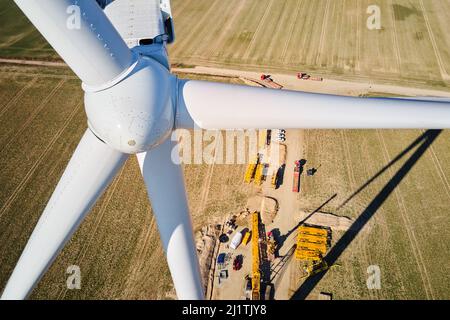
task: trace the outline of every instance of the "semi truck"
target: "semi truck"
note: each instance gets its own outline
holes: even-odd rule
[[[293,186],[292,191],[295,193],[299,193],[300,191],[300,182],[301,166],[302,168],[300,161],[296,161],[295,163],[293,179]]]

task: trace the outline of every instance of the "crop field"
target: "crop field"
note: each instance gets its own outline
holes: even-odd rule
[[[170,50],[172,61],[190,64],[211,65],[282,71],[286,72],[313,71],[335,77],[377,80],[423,86],[448,86],[450,67],[450,36],[448,32],[450,13],[450,1],[400,0],[384,0],[375,2],[381,9],[381,30],[371,30],[367,29],[368,8],[374,2],[369,0],[246,0],[214,1],[204,0],[173,0],[177,37],[177,42]]]
[[[404,85],[448,88],[450,79],[450,35],[447,31],[450,18],[450,1],[400,0],[382,0],[376,2],[380,8],[381,30],[368,30],[367,23],[369,16],[366,9],[375,3],[369,0],[231,0],[227,1],[213,0],[172,0],[175,19],[177,41],[170,47],[171,61],[178,64],[212,66],[258,70],[262,69],[288,73],[303,71],[313,71],[329,77],[400,84]],[[35,29],[29,23],[12,1],[3,1],[0,6],[0,57],[18,57],[32,59],[54,60],[59,58]]]
[[[304,177],[300,206],[304,211],[311,212],[336,195],[321,211],[353,218],[352,230],[345,234],[341,232],[333,233],[333,246],[326,259],[335,265],[321,280],[316,278],[301,285],[296,297],[303,297],[312,291],[314,298],[319,291],[332,292],[336,299],[450,299],[449,261],[450,219],[448,213],[450,201],[450,163],[449,144],[450,132],[381,130],[373,131],[312,130],[305,132],[305,156],[310,166],[320,167],[316,177]],[[381,290],[368,290],[366,284],[368,277],[367,268],[372,265],[381,267]],[[298,282],[293,281],[292,293],[298,290]],[[318,283],[314,290],[309,289]]]

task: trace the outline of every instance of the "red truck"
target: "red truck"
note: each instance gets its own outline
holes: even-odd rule
[[[300,191],[300,177],[303,171],[303,168],[306,163],[306,160],[299,160],[295,161],[294,173],[293,180],[293,186],[292,191],[296,193],[299,193]]]

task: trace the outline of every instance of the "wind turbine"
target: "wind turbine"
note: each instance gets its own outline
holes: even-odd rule
[[[171,74],[165,47],[170,38],[161,36],[151,44],[130,49],[111,21],[96,1],[90,0],[14,0],[25,14],[82,81],[85,94],[85,106],[89,128],[83,136],[23,252],[3,292],[2,299],[22,299],[26,298],[129,156],[133,153],[137,155],[157,223],[176,291],[179,299],[204,299],[181,166],[171,156],[176,145],[168,138],[174,129],[191,129],[197,126],[204,129],[313,128],[420,128],[441,129],[450,127],[450,106],[448,102],[404,99],[366,99],[268,89],[200,81],[181,80]],[[68,27],[67,19],[70,8],[80,13],[79,28]]]

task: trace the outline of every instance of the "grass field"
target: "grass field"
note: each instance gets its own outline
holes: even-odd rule
[[[322,165],[314,178],[305,180],[299,202],[301,210],[312,211],[332,196],[338,195],[322,210],[357,219],[352,233],[333,235],[335,247],[327,259],[340,265],[322,276],[304,283],[296,297],[320,291],[332,291],[336,299],[362,298],[377,299],[450,298],[449,264],[450,218],[448,211],[450,200],[450,133],[444,130],[436,138],[430,133],[390,167],[386,165],[424,133],[420,131],[312,131],[305,131],[305,157],[312,166]],[[178,41],[170,50],[172,63],[177,64],[272,70],[287,72],[307,70],[337,78],[449,89],[447,75],[450,69],[448,22],[450,13],[450,1],[398,0],[380,0],[383,30],[369,31],[365,26],[369,0],[227,0],[172,0]],[[68,69],[0,65],[0,248],[0,287],[1,291],[45,205],[86,127],[80,83]],[[136,160],[132,157],[63,251],[32,295],[36,299],[147,299],[173,297],[171,281]],[[215,218],[244,209],[246,199],[257,190],[241,185],[245,166],[203,165],[187,165],[185,175],[196,229]],[[59,58],[9,0],[0,3],[0,57],[52,60]],[[73,264],[81,266],[82,290],[66,290],[66,268]],[[382,272],[382,290],[366,290],[367,269],[368,265],[379,265]],[[352,193],[369,181],[364,189],[353,197]],[[215,76],[216,81],[238,81]],[[371,181],[381,169],[381,174]]]

